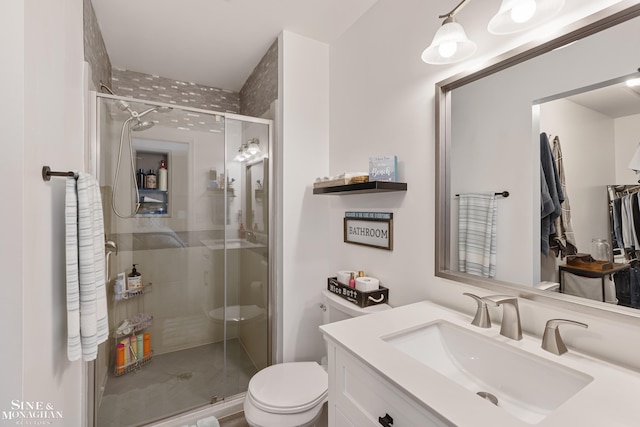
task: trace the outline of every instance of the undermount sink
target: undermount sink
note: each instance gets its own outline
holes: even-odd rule
[[[537,424],[592,381],[593,377],[537,356],[494,339],[445,321],[440,320],[435,322],[382,337],[384,341],[472,392],[492,402],[514,416],[529,424]]]

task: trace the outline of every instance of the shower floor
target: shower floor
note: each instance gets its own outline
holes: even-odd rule
[[[109,376],[98,412],[98,427],[113,427],[136,426],[210,403],[213,396],[218,396],[220,399],[246,391],[250,379],[257,371],[238,339],[227,340],[227,374],[225,380],[223,343],[221,342],[155,356],[151,362],[136,372],[129,373],[119,377]]]

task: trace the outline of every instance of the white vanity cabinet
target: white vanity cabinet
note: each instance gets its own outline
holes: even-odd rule
[[[541,349],[539,337],[525,335],[518,341],[502,336],[498,324],[488,329],[471,325],[471,316],[425,301],[417,303],[319,326],[328,348],[329,408],[329,427],[421,427],[448,426],[471,427],[483,426],[500,427],[565,427],[639,426],[636,412],[620,408],[635,408],[640,394],[640,374],[572,350],[560,357]],[[436,325],[445,324],[463,334],[455,338],[451,331],[447,332],[448,339],[461,352],[456,360],[465,357],[475,361],[497,361],[493,367],[476,365],[465,374],[444,373],[416,358],[424,351],[437,357],[455,357],[437,351],[436,341],[431,341],[428,349],[418,345],[412,349],[413,355],[399,350],[392,340],[418,331],[423,338],[428,336],[423,332]],[[497,406],[477,395],[477,384],[491,386],[503,403]],[[392,419],[393,423],[381,421],[387,415]],[[455,378],[462,378],[470,384],[462,384]],[[498,375],[508,367],[510,374]],[[528,371],[539,372],[532,379]],[[483,376],[488,368],[492,377]],[[519,370],[528,375],[515,375]]]
[[[328,346],[329,364],[329,427],[378,427],[382,426],[393,427],[439,427],[452,425],[442,420],[417,404],[414,400],[344,349],[329,342]]]

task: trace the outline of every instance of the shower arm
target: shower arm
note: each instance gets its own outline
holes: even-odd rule
[[[137,112],[133,110],[130,110],[130,112],[133,118],[140,119],[146,115],[152,112],[157,111],[157,107],[152,107],[140,113]]]
[[[109,94],[114,95],[116,94],[106,85],[101,81],[100,82],[100,86],[101,90],[104,89],[106,89]]]

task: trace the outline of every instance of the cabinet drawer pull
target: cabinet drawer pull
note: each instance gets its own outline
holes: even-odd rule
[[[381,425],[385,427],[392,427],[393,425],[393,419],[389,414],[385,414],[385,416],[383,417],[379,417],[378,420]]]

